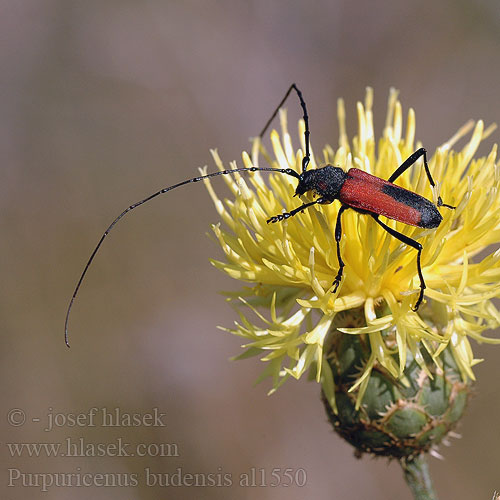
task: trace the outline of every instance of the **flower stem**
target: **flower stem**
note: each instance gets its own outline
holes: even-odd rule
[[[429,468],[424,453],[411,459],[403,460],[400,461],[404,474],[405,479],[409,487],[413,494],[415,500],[438,500],[436,493],[433,486],[431,477],[429,472]]]

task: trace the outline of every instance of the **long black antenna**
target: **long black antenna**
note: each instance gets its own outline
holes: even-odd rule
[[[142,205],[156,197],[167,192],[184,185],[201,181],[205,179],[222,175],[226,175],[238,172],[250,172],[261,171],[278,172],[292,176],[300,180],[300,175],[292,169],[283,169],[267,167],[241,167],[243,168],[230,169],[216,172],[192,178],[168,187],[164,188],[157,192],[131,205],[126,209],[117,217],[113,221],[106,230],[95,247],[77,283],[67,310],[65,321],[65,343],[69,348],[68,328],[70,312],[84,278],[88,270],[104,240],[119,220],[129,212],[141,205]]]
[[[310,161],[310,143],[309,136],[310,138],[309,119],[306,104],[303,98],[302,93],[298,88],[294,82],[287,91],[285,95],[260,133],[259,138],[261,139],[269,127],[271,123],[289,96],[292,90],[295,90],[299,99],[303,112],[303,118],[305,125],[305,130],[304,134],[305,142],[305,155],[302,161],[302,173],[305,172]]]

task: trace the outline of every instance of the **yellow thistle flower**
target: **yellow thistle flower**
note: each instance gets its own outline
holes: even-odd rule
[[[443,221],[437,229],[423,229],[388,220],[389,226],[423,244],[422,267],[427,287],[424,302],[417,313],[410,308],[417,298],[419,282],[416,264],[416,252],[388,234],[368,216],[349,210],[343,215],[342,257],[346,265],[340,288],[333,294],[332,282],[339,268],[333,231],[340,202],[312,207],[285,222],[266,224],[269,217],[297,207],[299,202],[293,197],[297,180],[287,175],[271,174],[266,180],[259,171],[244,177],[238,174],[223,177],[235,199],[221,201],[207,179],[205,183],[224,225],[214,225],[213,230],[226,256],[226,262],[216,261],[212,263],[233,278],[253,284],[232,297],[244,305],[241,320],[231,332],[245,339],[243,358],[261,354],[267,366],[262,378],[270,375],[274,382],[272,392],[291,376],[298,379],[310,368],[333,408],[335,388],[331,369],[325,359],[324,346],[327,333],[334,327],[337,314],[362,309],[364,317],[356,327],[338,329],[346,335],[366,334],[372,353],[350,389],[358,391],[358,405],[364,395],[373,366],[382,366],[396,379],[404,380],[404,370],[408,354],[417,362],[423,372],[431,376],[422,354],[422,346],[439,366],[439,354],[449,347],[464,381],[475,377],[471,368],[480,360],[474,359],[469,341],[500,343],[500,339],[486,338],[482,331],[500,325],[500,313],[490,299],[500,296],[500,249],[484,257],[478,253],[490,245],[498,245],[500,238],[500,168],[496,162],[497,146],[485,158],[473,159],[480,143],[495,129],[494,125],[485,129],[482,121],[467,123],[448,141],[438,148],[429,160],[430,170],[438,185],[433,193],[420,161],[395,182],[436,202],[438,193],[446,203],[456,206],[456,210],[442,209]],[[339,144],[336,149],[326,145],[320,160],[311,153],[310,169],[329,164],[347,169],[355,167],[385,179],[421,144],[415,144],[415,112],[409,109],[404,131],[402,107],[394,89],[390,92],[386,121],[382,136],[376,145],[372,111],[373,92],[368,88],[364,103],[357,103],[358,133],[350,143],[346,131],[346,118],[343,100],[338,100]],[[261,166],[261,158],[271,167],[301,171],[304,146],[304,122],[300,121],[298,131],[302,149],[295,150],[287,129],[285,112],[280,113],[282,134],[272,130],[271,137],[273,156],[256,139],[251,154],[243,153],[244,167]],[[471,138],[459,152],[451,148],[471,130]],[[211,152],[220,171],[225,168],[216,151]],[[390,342],[384,333],[393,332]]]

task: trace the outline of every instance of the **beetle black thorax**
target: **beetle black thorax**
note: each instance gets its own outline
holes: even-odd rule
[[[341,188],[347,178],[347,174],[339,167],[328,165],[318,169],[311,169],[302,173],[295,194],[300,196],[307,192],[312,191],[319,196],[333,202],[338,197]]]

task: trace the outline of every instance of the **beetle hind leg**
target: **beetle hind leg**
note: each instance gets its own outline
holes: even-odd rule
[[[448,204],[445,204],[442,200],[441,196],[438,196],[437,206],[439,207],[442,206],[451,209],[456,209],[456,206],[452,206]]]
[[[419,277],[420,283],[420,291],[416,302],[412,309],[415,313],[417,311],[421,303],[422,303],[426,286],[423,275],[421,265],[421,255],[423,247],[420,243],[388,226],[378,219],[378,215],[372,215],[373,219],[384,229],[391,235],[403,243],[417,250],[417,272]]]
[[[435,183],[430,172],[427,160],[427,152],[425,148],[419,148],[402,163],[393,173],[389,178],[388,181],[392,183],[399,177],[409,168],[416,163],[417,160],[421,157],[423,157],[423,163],[425,171],[431,187],[435,188]],[[446,207],[450,209],[454,209],[457,207],[444,203],[439,195],[438,197],[437,207],[441,206]]]

